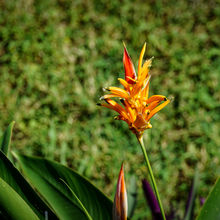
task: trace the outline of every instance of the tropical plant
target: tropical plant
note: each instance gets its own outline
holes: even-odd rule
[[[10,149],[11,139],[14,121],[8,127],[1,138],[0,151],[0,217],[3,219],[26,219],[30,220],[35,219],[60,219],[64,220],[73,219],[106,220],[110,219],[117,220],[125,220],[132,217],[134,212],[136,196],[126,193],[124,169],[123,164],[119,173],[114,202],[95,186],[86,178],[68,167],[54,161],[43,158],[24,155]],[[154,95],[148,98],[149,88],[149,67],[152,60],[147,60],[142,67],[142,62],[145,50],[145,44],[140,55],[138,67],[138,76],[136,76],[134,66],[128,53],[126,47],[124,47],[124,54],[125,80],[119,79],[124,88],[110,87],[106,89],[112,93],[103,96],[101,99],[107,102],[99,105],[118,111],[119,115],[116,119],[123,120],[129,125],[129,129],[135,134],[140,145],[146,162],[151,183],[151,186],[147,180],[143,180],[143,189],[154,219],[170,219],[172,215],[166,215],[162,203],[151,166],[148,157],[143,141],[143,134],[144,130],[151,128],[150,120],[155,114],[169,103],[170,99],[160,95]],[[219,178],[211,191],[196,220],[216,219],[220,219],[220,180]],[[185,213],[183,220],[191,220],[193,217],[194,204],[198,187],[198,176],[196,172],[189,196]],[[116,97],[121,99],[122,106],[112,99]],[[132,189],[127,192],[134,192]],[[16,167],[20,165],[20,170]]]

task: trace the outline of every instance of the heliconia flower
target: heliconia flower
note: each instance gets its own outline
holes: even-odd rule
[[[116,192],[114,200],[113,209],[113,220],[127,220],[127,206],[128,208],[127,201],[127,196],[125,182],[124,177],[123,164],[122,164],[119,175],[118,179]]]
[[[101,103],[100,105],[116,111],[120,114],[114,119],[122,120],[126,122],[131,130],[139,137],[141,137],[145,129],[153,128],[150,123],[150,119],[159,111],[167,105],[171,101],[164,96],[160,95],[154,95],[148,98],[149,92],[149,80],[150,82],[149,67],[150,69],[152,59],[146,60],[142,66],[142,63],[146,47],[146,43],[145,43],[140,54],[138,65],[138,76],[136,74],[134,66],[124,44],[124,52],[123,61],[125,72],[125,79],[117,78],[124,88],[124,89],[117,87],[109,87],[105,89],[111,93],[106,95],[105,95],[99,99],[107,101],[105,103]],[[115,98],[115,97],[120,99],[122,105],[119,104],[111,98]]]

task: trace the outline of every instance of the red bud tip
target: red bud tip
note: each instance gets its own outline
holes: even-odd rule
[[[130,57],[125,46],[125,43],[124,46],[124,50],[123,61],[125,72],[125,80],[130,84],[134,84],[136,79],[136,74],[134,66]]]
[[[127,196],[125,182],[124,178],[123,163],[122,164],[119,175],[118,179],[117,188],[114,201],[113,208],[113,220],[127,220]]]

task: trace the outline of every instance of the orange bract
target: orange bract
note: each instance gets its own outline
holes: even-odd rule
[[[146,43],[145,43],[140,54],[138,65],[138,73],[137,77],[135,71],[134,66],[124,44],[124,55],[123,60],[125,72],[125,80],[120,78],[118,79],[124,88],[110,87],[105,89],[111,93],[103,96],[101,99],[106,101],[106,103],[101,103],[101,107],[102,106],[112,109],[120,114],[115,118],[117,119],[126,121],[132,131],[138,136],[142,136],[144,130],[153,127],[150,123],[150,119],[159,111],[167,105],[171,101],[164,96],[160,95],[154,95],[148,98],[149,92],[149,80],[150,82],[149,67],[150,69],[152,59],[146,60],[143,65],[142,63],[146,47]],[[123,106],[120,105],[115,101],[111,99],[115,97],[119,98]]]
[[[113,220],[127,220],[127,211],[128,207],[127,200],[127,195],[125,183],[124,172],[123,164],[122,163],[118,178],[117,187],[114,200],[113,207]]]

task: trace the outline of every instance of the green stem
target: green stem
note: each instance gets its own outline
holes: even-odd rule
[[[159,204],[160,209],[162,214],[163,220],[166,220],[165,214],[163,208],[160,198],[156,183],[154,177],[152,170],[147,154],[144,144],[143,139],[143,137],[138,137],[137,135],[137,138],[140,144],[142,151],[143,152],[147,167],[149,171],[150,175],[150,176],[154,190]]]

